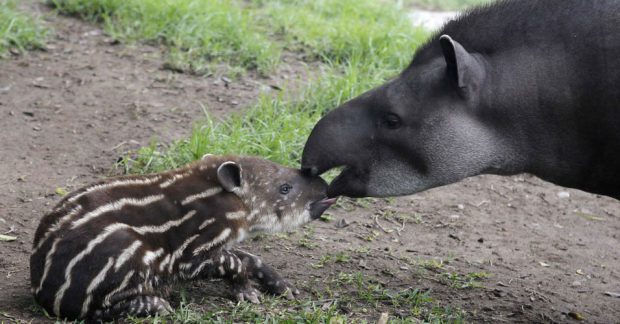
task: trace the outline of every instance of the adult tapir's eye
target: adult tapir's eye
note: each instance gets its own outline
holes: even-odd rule
[[[288,184],[284,184],[280,186],[279,192],[284,195],[288,194],[292,188],[292,186]]]
[[[390,113],[385,116],[384,123],[387,128],[392,129],[396,129],[400,127],[402,123],[400,118],[398,115]]]

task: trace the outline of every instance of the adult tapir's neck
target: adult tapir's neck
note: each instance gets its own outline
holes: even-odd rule
[[[568,54],[563,46],[550,44],[544,48],[533,48],[523,47],[485,57],[491,67],[481,94],[481,117],[492,119],[504,139],[516,150],[521,161],[506,166],[511,169],[504,173],[528,172],[548,181],[564,186],[576,188],[620,198],[620,187],[617,183],[620,175],[620,109],[611,107],[613,98],[608,92],[597,88],[582,74],[588,69],[578,66],[573,53]]]

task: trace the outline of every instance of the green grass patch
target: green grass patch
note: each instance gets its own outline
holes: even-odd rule
[[[483,288],[481,281],[491,276],[489,273],[482,271],[484,272],[471,272],[463,275],[453,272],[446,272],[441,274],[440,277],[443,281],[443,282],[448,284],[453,288],[463,289],[474,288]]]
[[[210,69],[210,64],[224,64],[262,71],[269,71],[279,59],[280,51],[277,45],[270,40],[258,22],[255,11],[245,9],[245,3],[241,1],[213,0],[51,0],[61,13],[76,15],[92,20],[104,22],[106,33],[116,39],[127,42],[140,41],[165,45],[168,50],[168,66],[173,69],[202,73]]]
[[[128,321],[135,323],[303,323],[371,323],[376,321],[382,312],[389,313],[389,323],[463,323],[466,313],[460,309],[442,305],[433,299],[432,292],[409,288],[394,290],[386,288],[379,281],[361,272],[347,273],[341,272],[334,275],[329,275],[309,284],[312,287],[322,287],[321,291],[316,290],[309,297],[296,300],[287,300],[283,298],[265,296],[259,305],[248,303],[236,303],[220,297],[206,297],[198,302],[190,302],[182,295],[181,306],[168,316],[142,319],[135,318]]]
[[[0,0],[0,57],[11,49],[21,52],[32,49],[38,49],[43,47],[47,32],[39,20],[19,11],[16,7],[18,1],[10,0]]]
[[[168,50],[168,65],[171,69],[198,72],[206,72],[214,69],[213,65],[226,64],[233,68],[255,69],[263,73],[271,71],[278,64],[282,50],[296,51],[308,53],[308,59],[339,64],[355,59],[363,61],[379,57],[396,60],[391,64],[402,65],[411,56],[411,44],[405,40],[411,37],[412,29],[408,18],[395,8],[376,1],[330,0],[257,0],[251,1],[215,0],[50,0],[61,13],[81,16],[86,19],[103,22],[106,32],[116,39],[127,42],[143,41],[148,43],[163,44]],[[407,58],[391,55],[385,52],[403,50],[408,54]]]
[[[493,2],[495,0],[408,0],[409,3],[415,6],[433,10],[463,10],[474,6]]]
[[[395,62],[383,62],[388,65],[401,66],[409,61],[411,50],[411,43],[407,41],[412,35],[411,21],[394,5],[387,5],[381,1],[321,0],[290,0],[288,1],[260,1],[263,5],[263,11],[278,36],[284,40],[284,44],[290,49],[309,52],[313,56],[325,62],[343,63],[354,59],[360,62],[365,62],[372,59],[395,60]],[[404,56],[391,54],[398,51],[402,51],[408,54]]]

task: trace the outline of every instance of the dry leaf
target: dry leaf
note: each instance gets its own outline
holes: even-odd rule
[[[18,238],[17,237],[5,235],[0,234],[0,241],[6,241],[4,242],[14,241]]]
[[[574,312],[570,312],[569,311],[568,316],[576,320],[581,321],[585,319],[580,313]]]
[[[58,196],[63,197],[68,194],[67,190],[61,187],[59,187],[55,189],[55,192]]]

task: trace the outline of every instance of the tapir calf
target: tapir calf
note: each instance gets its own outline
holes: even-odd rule
[[[220,277],[230,281],[235,298],[258,303],[258,293],[249,280],[257,281],[267,292],[293,298],[296,289],[256,256],[232,247],[254,233],[290,230],[319,217],[336,200],[324,198],[327,185],[321,178],[304,176],[300,172],[256,157],[225,156],[208,155],[201,160],[178,169],[156,174],[112,178],[87,186],[68,195],[42,220],[36,232],[30,263],[32,289],[36,302],[58,318],[81,319],[91,322],[112,320],[127,316],[151,316],[167,314],[173,309],[165,298],[171,284],[177,281]]]
[[[322,118],[314,128],[304,148],[301,168],[314,176],[341,165],[345,167],[328,189],[328,196],[390,196],[405,195],[448,184],[479,174],[509,175],[526,172],[556,184],[620,199],[620,0],[512,0],[477,8],[448,23],[423,46],[418,49],[411,63],[400,75],[383,85],[345,103]]]

